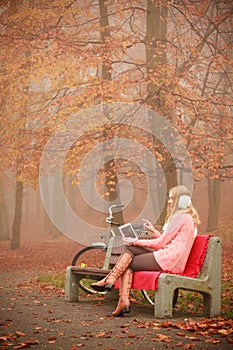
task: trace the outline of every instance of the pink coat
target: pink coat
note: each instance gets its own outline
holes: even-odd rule
[[[167,227],[159,238],[146,240],[138,240],[132,245],[148,248],[154,250],[154,255],[156,260],[162,269],[162,270],[169,271],[176,273],[183,273],[185,266],[193,244],[197,233],[191,214],[176,213],[172,218]]]

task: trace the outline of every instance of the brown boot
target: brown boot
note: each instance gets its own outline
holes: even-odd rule
[[[113,268],[111,272],[103,279],[95,283],[92,283],[91,286],[94,290],[101,292],[105,290],[111,291],[113,288],[118,278],[123,274],[130,264],[132,260],[131,254],[130,254],[126,252],[121,255],[116,264]]]
[[[126,313],[129,313],[130,311],[130,292],[132,284],[133,274],[132,270],[129,268],[128,268],[121,277],[120,284],[120,292],[119,294],[120,296],[117,307],[112,313],[113,316],[122,316]]]

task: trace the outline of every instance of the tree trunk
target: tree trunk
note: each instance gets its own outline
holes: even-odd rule
[[[61,232],[57,226],[57,223],[59,227],[59,223],[62,217],[62,221],[65,222],[66,220],[66,213],[64,209],[63,201],[61,196],[61,192],[60,191],[56,192],[55,188],[56,189],[60,187],[59,177],[55,176],[54,184],[54,188],[52,188],[52,194],[53,200],[51,204],[52,205],[53,215],[54,220],[55,218],[55,222],[53,222],[51,226],[52,230],[52,234],[54,238],[60,236]]]
[[[151,73],[157,72],[157,78],[156,82],[149,82],[147,86],[147,103],[151,106],[153,110],[163,110],[164,105],[165,101],[161,93],[160,87],[160,83],[163,79],[167,60],[166,52],[165,48],[160,46],[166,42],[167,32],[167,21],[168,11],[167,6],[157,6],[153,0],[147,0],[147,25],[145,42],[146,44],[146,52],[147,72],[150,76]],[[159,68],[163,67],[163,69]]]
[[[19,248],[20,244],[20,233],[22,214],[23,194],[23,182],[21,181],[16,181],[15,201],[15,211],[13,223],[12,234],[11,245],[11,249],[15,249]]]
[[[8,223],[7,213],[4,199],[4,195],[2,185],[0,182],[0,220],[1,224],[0,229],[0,241],[9,240],[10,238],[9,228]]]
[[[146,102],[152,109],[158,111],[163,115],[165,106],[165,98],[161,92],[160,83],[165,79],[165,69],[167,60],[166,51],[165,49],[161,47],[161,43],[165,44],[167,33],[167,21],[168,11],[167,6],[157,6],[153,0],[148,0],[147,5],[147,22],[146,41],[146,50],[147,72],[150,77],[151,73],[157,72],[157,81],[153,82],[149,81],[147,87],[147,97]],[[164,147],[156,138],[152,138],[155,146],[155,151],[159,152],[165,159],[161,164],[165,177],[167,190],[177,184],[177,179],[176,168],[173,160]],[[156,211],[159,201],[160,209],[160,214],[157,224],[163,226],[166,214],[166,206],[161,207],[161,201],[164,197],[164,191],[159,184],[155,184],[158,190],[151,193],[151,199],[154,210]],[[151,121],[152,135],[156,129],[161,127],[155,117]],[[157,192],[157,199],[155,193],[155,192]],[[152,168],[150,172],[154,171]]]
[[[120,195],[119,190],[117,194],[117,189],[118,177],[115,171],[115,160],[113,159],[109,160],[106,156],[105,168],[106,174],[105,185],[109,194],[109,204],[117,199],[117,204],[121,204]],[[103,30],[101,30],[101,39],[103,43],[110,36],[109,25],[109,21],[108,16],[107,7],[104,0],[99,0],[100,20],[100,25]],[[102,82],[111,80],[111,61],[105,60],[102,66]],[[123,214],[121,210],[114,213],[114,221],[119,222],[117,223],[123,224],[124,220],[123,219]],[[106,134],[106,139],[108,139],[107,131]]]
[[[208,179],[208,197],[209,201],[208,216],[208,221],[207,232],[210,232],[217,228],[218,224],[219,214],[219,209],[221,197],[222,180],[218,179]]]
[[[109,193],[109,201],[111,206],[111,202],[116,202],[113,204],[117,204],[120,205],[121,203],[119,190],[117,193],[117,191],[118,177],[115,171],[115,163],[114,159],[105,162],[106,179],[105,184],[107,188],[107,192]],[[112,220],[120,224],[123,224],[124,222],[122,210],[120,210],[113,213],[114,219]]]
[[[109,27],[109,23],[108,16],[107,7],[105,3],[107,1],[103,0],[99,0],[100,20],[100,25],[103,29],[101,32],[101,39],[103,43],[110,35]],[[111,74],[110,70],[111,66],[111,61],[107,60],[106,59],[102,66],[102,80],[111,80]]]

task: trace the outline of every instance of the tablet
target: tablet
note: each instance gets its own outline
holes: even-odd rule
[[[131,223],[129,223],[119,226],[119,230],[121,234],[124,238],[129,238],[138,239],[138,238],[137,234],[133,228]]]

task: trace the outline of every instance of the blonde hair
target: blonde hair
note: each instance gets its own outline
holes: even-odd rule
[[[192,203],[189,205],[187,209],[180,209],[178,206],[178,201],[180,196],[182,195],[186,195],[191,197],[191,193],[185,186],[181,185],[174,187],[169,190],[169,194],[172,194],[173,198],[173,205],[171,210],[169,205],[167,205],[167,212],[166,221],[169,221],[174,214],[177,211],[185,213],[189,213],[192,215],[195,225],[201,224],[200,223],[200,221],[199,216],[196,210],[193,206]]]

